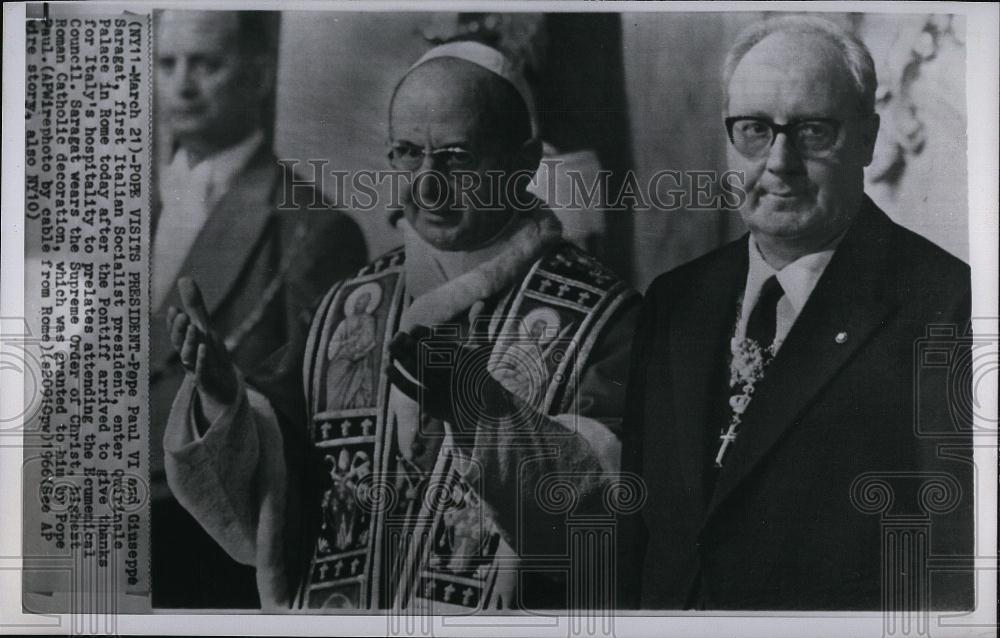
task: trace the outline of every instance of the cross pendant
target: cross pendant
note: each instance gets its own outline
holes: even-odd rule
[[[722,442],[715,458],[715,467],[720,468],[722,467],[722,460],[724,457],[728,448],[737,439],[737,434],[735,431],[735,424],[730,426],[727,432],[719,436],[719,438]]]

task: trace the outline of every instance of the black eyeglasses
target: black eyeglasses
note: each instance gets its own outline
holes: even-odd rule
[[[445,147],[434,149],[429,149],[409,143],[390,143],[390,149],[388,153],[389,162],[394,169],[411,171],[419,169],[423,162],[425,156],[430,156],[435,165],[442,165],[449,170],[468,170],[475,169],[479,164],[479,157],[473,152],[460,146]]]
[[[839,140],[842,121],[830,118],[816,118],[793,120],[785,124],[777,124],[767,118],[746,116],[735,116],[724,119],[730,141],[739,153],[748,158],[757,158],[768,152],[779,133],[784,133],[791,141],[798,153],[804,157],[824,157],[834,149]]]

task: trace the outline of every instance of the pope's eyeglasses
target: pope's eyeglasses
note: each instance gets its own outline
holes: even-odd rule
[[[475,169],[480,161],[474,152],[459,146],[454,146],[431,149],[408,143],[390,143],[388,158],[391,166],[399,170],[415,171],[421,167],[426,156],[431,156],[434,166],[443,166],[449,170],[468,170]]]

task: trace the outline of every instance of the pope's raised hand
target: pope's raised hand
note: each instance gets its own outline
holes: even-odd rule
[[[167,311],[167,328],[172,342],[186,371],[194,376],[199,393],[223,405],[231,404],[237,397],[238,382],[236,369],[222,340],[210,325],[206,308],[199,288],[191,278],[183,277],[178,280],[182,309],[170,306]]]

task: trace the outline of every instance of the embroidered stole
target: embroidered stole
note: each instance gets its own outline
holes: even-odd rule
[[[393,609],[434,613],[458,613],[510,607],[518,558],[501,536],[488,506],[479,500],[476,483],[480,478],[468,458],[446,435],[431,472],[425,472],[401,455],[396,442],[397,417],[390,408],[390,387],[382,371],[388,363],[388,343],[398,329],[405,302],[403,248],[388,253],[328,293],[314,319],[307,345],[303,376],[310,415],[309,440],[326,468],[321,502],[306,506],[320,508],[319,524],[311,557],[292,607],[299,609]],[[492,355],[502,357],[511,350],[535,353],[531,358],[541,372],[544,391],[521,397],[543,415],[573,412],[576,387],[596,339],[611,316],[634,292],[594,259],[565,242],[548,251],[506,295],[488,319]]]

